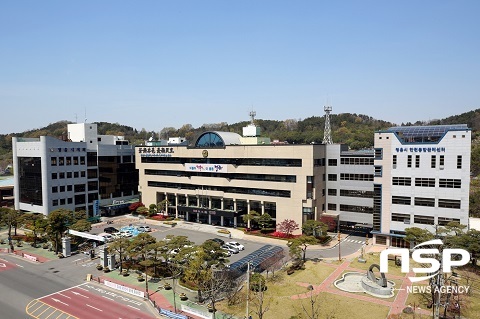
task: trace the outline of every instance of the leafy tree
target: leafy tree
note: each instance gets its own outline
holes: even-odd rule
[[[69,228],[78,231],[85,232],[89,232],[92,228],[91,223],[85,219],[82,219],[77,221]]]
[[[109,252],[114,252],[119,254],[120,266],[120,273],[122,273],[123,268],[123,264],[124,258],[127,254],[130,246],[130,240],[126,238],[116,238],[108,247]]]
[[[12,228],[15,228],[15,233],[16,235],[16,226],[21,216],[20,212],[10,208],[6,208],[0,207],[0,221],[2,224],[7,226],[8,230],[7,234],[8,234],[9,245],[12,252],[14,248],[12,240]]]
[[[164,215],[167,210],[169,203],[168,199],[165,199],[163,200],[157,204],[157,207],[158,211],[162,212]]]
[[[205,286],[204,282],[209,280],[211,275],[211,271],[209,267],[205,262],[207,255],[203,249],[199,249],[197,253],[193,257],[187,264],[184,270],[184,274],[183,278],[185,281],[195,285],[199,287]],[[198,289],[198,299],[201,303],[204,299],[202,293],[202,289]]]
[[[457,236],[464,233],[464,232],[467,227],[466,225],[463,225],[456,221],[452,221],[448,223],[445,226],[439,229],[439,232],[447,235],[453,235]]]
[[[293,257],[297,259],[301,259],[304,263],[306,260],[306,251],[309,246],[317,244],[317,240],[315,237],[302,235],[302,236],[296,238],[290,239],[287,243],[288,248],[289,246],[290,253]]]
[[[291,235],[294,231],[299,229],[299,224],[297,223],[293,220],[289,219],[285,219],[285,220],[278,224],[277,225],[277,230],[280,232],[285,234],[287,238],[291,236]]]
[[[73,220],[73,212],[69,210],[63,209],[58,209],[51,212],[48,216],[48,220],[47,233],[50,238],[54,244],[55,249],[55,253],[59,252],[61,242],[61,238],[66,232],[71,224]]]
[[[463,233],[459,235],[455,236],[447,236],[445,244],[450,247],[465,249],[470,253],[472,265],[476,265],[478,258],[480,258],[480,231],[472,229],[467,232],[468,233]]]
[[[252,210],[247,214],[243,215],[242,218],[245,223],[247,223],[247,228],[251,228],[251,224],[252,222],[257,223],[258,219],[260,216],[261,215],[257,212],[253,210]]]
[[[320,219],[321,222],[327,225],[328,229],[328,231],[335,231],[337,227],[337,220],[332,216],[326,215],[322,215],[322,216]]]
[[[327,225],[319,221],[315,220],[308,220],[302,224],[302,231],[304,235],[311,236],[316,236],[314,237],[325,235],[328,229]]]
[[[262,229],[263,229],[269,226],[269,225],[272,221],[272,216],[267,213],[262,214],[264,215],[259,216],[257,220],[259,225],[260,225]]]
[[[416,227],[405,228],[406,235],[405,240],[416,245],[434,238],[434,234],[433,234],[429,231],[428,230]]]
[[[141,259],[142,261],[147,259],[147,255],[149,251],[149,245],[156,242],[156,240],[154,237],[147,233],[140,233],[130,242],[130,246],[128,248],[128,252],[131,256],[136,257]]]
[[[26,214],[24,215],[25,223],[25,227],[32,232],[34,241],[33,243],[33,247],[36,247],[37,243],[38,237],[43,235],[46,231],[48,225],[48,221],[43,214],[35,213],[31,213],[33,214]]]
[[[149,214],[147,215],[151,216],[155,215],[157,212],[157,205],[155,204],[150,204],[149,207],[148,212],[149,210]]]

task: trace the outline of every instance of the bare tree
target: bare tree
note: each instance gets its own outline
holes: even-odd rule
[[[319,319],[320,317],[321,309],[321,305],[318,299],[319,295],[317,293],[314,297],[313,292],[313,288],[311,285],[308,287],[309,291],[309,298],[307,306],[303,300],[301,304],[303,312],[308,319]]]
[[[232,279],[230,273],[225,268],[221,269],[217,269],[216,267],[211,267],[209,270],[209,278],[203,282],[199,287],[203,292],[204,299],[209,301],[213,311],[213,318],[215,318],[216,307],[215,306],[216,301],[219,300],[226,295],[226,292],[231,289],[231,283]]]
[[[259,319],[263,319],[264,314],[270,309],[270,304],[271,300],[270,298],[266,298],[265,294],[266,288],[265,284],[263,280],[259,280],[258,283],[259,286],[254,290],[252,300],[252,306],[253,312],[257,315]]]

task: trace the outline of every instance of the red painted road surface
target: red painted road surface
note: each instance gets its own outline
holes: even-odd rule
[[[140,319],[154,319],[155,317],[141,309],[145,309],[143,302],[134,297],[110,290],[107,290],[99,286],[86,284],[75,287],[40,298],[39,300],[51,306],[80,319]]]
[[[4,271],[9,270],[16,267],[15,264],[12,263],[0,258],[0,272]]]

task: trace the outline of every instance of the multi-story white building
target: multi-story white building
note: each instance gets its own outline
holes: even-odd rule
[[[373,225],[374,243],[398,246],[405,246],[404,239],[405,229],[409,227],[419,227],[435,232],[435,227],[444,225],[451,221],[456,221],[468,226],[471,142],[471,131],[466,124],[458,125],[418,126],[394,127],[375,133],[375,147]]]
[[[43,136],[39,138],[13,138],[13,160],[15,172],[15,208],[21,210],[41,213],[46,215],[53,210],[60,208],[64,208],[72,210],[85,210],[92,217],[95,203],[98,199],[100,205],[113,212],[120,205],[113,205],[117,201],[123,201],[136,197],[138,186],[138,174],[135,169],[134,158],[134,149],[123,137],[102,135],[97,135],[97,124],[80,123],[68,125],[68,135],[62,140],[47,136]]]

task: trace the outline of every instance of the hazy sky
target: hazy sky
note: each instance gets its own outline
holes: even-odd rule
[[[407,1],[364,0],[348,1],[266,0],[116,1],[25,1],[0,2],[0,133],[19,132],[61,120],[84,122],[86,109],[88,122],[107,121],[157,131],[166,126],[179,127],[187,122],[197,127],[205,123],[227,122],[232,123],[248,119],[248,112],[254,108],[258,118],[280,120],[323,115],[323,105],[332,104],[334,113],[360,113],[397,123],[441,118],[480,108],[480,1],[423,0]]]

